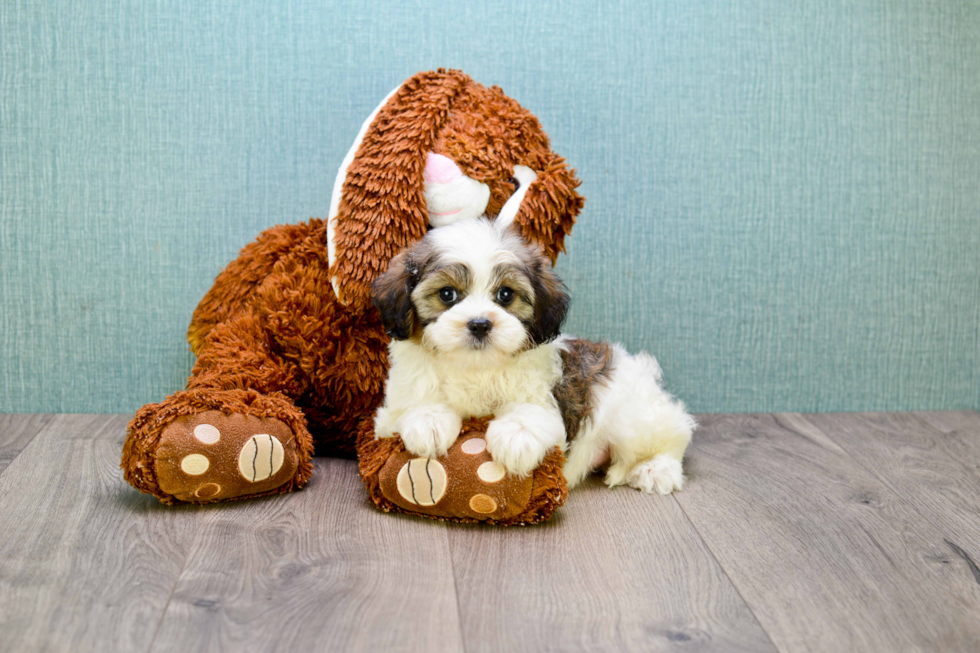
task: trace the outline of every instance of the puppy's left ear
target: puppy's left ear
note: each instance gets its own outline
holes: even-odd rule
[[[531,282],[535,293],[534,316],[534,321],[530,328],[532,338],[535,344],[540,344],[553,340],[558,336],[569,307],[570,299],[566,286],[551,268],[549,260],[542,256],[536,260],[531,272]]]
[[[375,280],[372,286],[372,300],[375,307],[379,310],[386,333],[395,340],[405,340],[411,336],[417,325],[416,314],[411,299],[411,293],[418,281],[418,269],[406,251],[392,259],[387,271]]]

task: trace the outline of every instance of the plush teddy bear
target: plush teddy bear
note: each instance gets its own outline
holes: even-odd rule
[[[585,200],[575,190],[580,181],[553,150],[537,119],[497,87],[483,87],[458,70],[441,70],[414,75],[391,93],[367,119],[337,174],[328,219],[268,228],[222,271],[194,313],[187,337],[197,360],[185,389],[140,409],[130,423],[121,459],[126,481],[166,503],[203,503],[287,492],[303,486],[312,474],[312,454],[354,456],[358,433],[371,434],[373,413],[383,397],[389,338],[370,300],[370,286],[399,251],[420,239],[431,228],[483,214],[495,215],[509,205],[525,238],[539,244],[554,262]],[[535,478],[554,477],[556,459]],[[554,481],[550,497],[563,497],[562,482]],[[517,204],[507,201],[520,192]]]

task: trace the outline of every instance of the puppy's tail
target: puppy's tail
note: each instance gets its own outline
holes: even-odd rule
[[[650,377],[659,384],[662,380],[663,376],[662,369],[655,357],[645,352],[639,352],[634,357],[637,364],[638,371],[644,376]]]

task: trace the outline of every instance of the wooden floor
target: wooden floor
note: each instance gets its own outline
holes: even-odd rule
[[[353,462],[320,458],[308,489],[288,496],[203,507],[165,507],[122,482],[118,462],[127,416],[0,415],[0,651],[530,651],[980,651],[980,414],[973,412],[822,415],[703,415],[687,463],[689,482],[684,491],[665,498],[590,483],[576,491],[549,524],[511,529],[454,525],[380,513],[368,505]]]

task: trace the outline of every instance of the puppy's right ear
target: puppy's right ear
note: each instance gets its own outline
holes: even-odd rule
[[[418,325],[416,314],[411,299],[411,294],[418,282],[419,268],[406,251],[392,259],[387,271],[375,280],[372,286],[372,300],[375,307],[379,310],[386,333],[395,340],[404,340],[410,337]]]

